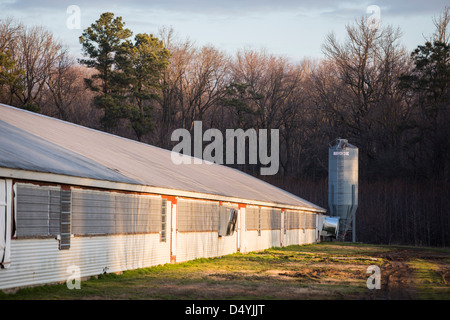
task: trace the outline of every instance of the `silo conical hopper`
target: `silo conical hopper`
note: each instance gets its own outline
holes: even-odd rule
[[[355,213],[358,206],[358,148],[348,143],[347,139],[337,139],[334,144],[329,147],[329,204],[331,215],[339,217],[339,232],[338,239],[344,240],[346,235],[351,231],[353,235],[351,240],[355,241],[355,234],[354,225]]]

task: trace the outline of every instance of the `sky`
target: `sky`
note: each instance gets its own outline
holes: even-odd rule
[[[171,27],[180,39],[188,38],[198,46],[211,45],[232,55],[243,49],[265,50],[269,53],[286,57],[294,61],[299,61],[305,58],[319,59],[323,57],[322,47],[327,33],[334,32],[339,40],[343,41],[345,37],[345,27],[361,17],[379,18],[381,24],[399,27],[402,32],[401,42],[409,52],[424,42],[434,31],[433,17],[437,17],[447,4],[447,1],[435,0],[420,0],[402,1],[396,0],[350,1],[256,0],[148,0],[126,1],[104,0],[97,1],[77,0],[48,1],[18,0],[0,0],[0,18],[12,17],[28,26],[40,25],[47,28],[68,47],[70,52],[77,58],[81,58],[81,46],[78,39],[83,30],[96,21],[103,12],[110,12],[122,17],[127,26],[135,34],[143,32],[157,34],[161,27]],[[77,7],[77,12],[71,9],[73,5]]]

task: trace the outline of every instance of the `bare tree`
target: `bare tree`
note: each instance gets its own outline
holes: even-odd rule
[[[57,111],[57,117],[61,119],[77,123],[83,119],[79,118],[80,107],[81,109],[80,101],[86,96],[94,97],[86,87],[83,79],[87,77],[87,73],[92,73],[84,67],[77,65],[73,58],[66,52],[61,52],[63,53],[59,56],[46,81],[46,89],[47,101],[50,105],[54,106]]]
[[[189,62],[187,69],[180,82],[181,88],[180,88],[183,93],[182,107],[185,121],[184,124],[189,130],[193,129],[193,122],[196,120],[203,120],[206,112],[224,96],[224,89],[227,79],[229,61],[227,56],[222,52],[210,46],[204,46],[194,52],[192,58]]]
[[[13,18],[9,17],[4,19],[0,19],[0,52],[5,52],[12,49],[17,38],[20,33],[24,28],[23,24],[17,23]]]
[[[261,128],[269,129],[278,127],[280,122],[280,110],[295,88],[299,73],[291,72],[291,66],[287,59],[270,55],[263,51],[245,50],[237,53],[235,61],[232,67],[232,82],[248,87],[249,104],[257,118],[256,127]]]
[[[380,160],[380,155],[386,156],[388,149],[397,144],[399,135],[392,135],[403,128],[410,114],[410,110],[404,102],[404,92],[398,88],[400,75],[410,67],[410,61],[406,51],[399,43],[401,35],[400,30],[390,26],[375,28],[369,24],[365,18],[361,18],[353,25],[347,26],[347,36],[344,42],[340,43],[332,33],[328,35],[323,46],[323,51],[331,62],[329,76],[334,76],[337,82],[331,85],[333,89],[320,88],[320,81],[316,82],[319,86],[323,101],[331,101],[324,106],[324,112],[335,119],[336,127],[340,127],[337,131],[351,137],[364,150],[363,157],[364,161]],[[385,161],[396,156],[392,154]],[[376,170],[376,166],[371,165]]]
[[[40,26],[25,28],[18,34],[14,45],[11,49],[13,59],[17,62],[18,66],[25,71],[24,82],[24,90],[16,90],[12,92],[17,99],[19,106],[35,110],[39,110],[39,100],[42,96],[41,95],[53,68],[63,52],[63,45],[57,40],[56,40],[51,32]]]
[[[13,103],[13,96],[12,92],[16,90],[22,90],[22,79],[24,72],[17,64],[12,57],[11,51],[14,46],[16,39],[24,27],[12,18],[6,18],[4,19],[0,19],[0,102],[5,102],[11,104]]]
[[[161,92],[159,102],[159,107],[157,111],[157,117],[159,117],[161,125],[156,127],[154,136],[158,137],[154,143],[162,147],[169,147],[171,143],[170,138],[170,131],[183,126],[184,120],[183,102],[186,100],[183,97],[184,94],[183,79],[188,71],[188,66],[194,55],[195,48],[192,42],[188,39],[180,40],[173,28],[163,27],[159,32],[159,36],[165,47],[170,51],[169,65],[163,72],[161,80]]]
[[[433,22],[436,28],[435,32],[433,34],[429,40],[431,42],[433,42],[437,41],[443,43],[449,43],[450,39],[450,34],[449,30],[450,22],[450,7],[446,6],[443,11],[439,16],[440,17],[435,17],[433,18]]]

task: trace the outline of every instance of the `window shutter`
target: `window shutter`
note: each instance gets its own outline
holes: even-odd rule
[[[59,250],[66,250],[70,248],[71,222],[70,216],[71,208],[71,190],[61,190],[61,198],[60,196],[61,201],[60,232],[60,239]]]
[[[261,207],[258,211],[258,236],[261,236]]]
[[[166,199],[162,199],[161,212],[161,242],[166,242],[166,235],[167,217],[167,201]]]

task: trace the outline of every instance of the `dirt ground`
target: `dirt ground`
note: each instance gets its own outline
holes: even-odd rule
[[[256,254],[244,255],[240,257],[258,265],[259,268],[234,261],[227,263],[227,257],[215,270],[210,270],[207,265],[193,273],[186,269],[186,278],[180,282],[170,280],[157,285],[158,295],[192,299],[233,299],[237,298],[295,300],[333,300],[337,299],[386,300],[450,299],[450,260],[449,251],[445,251],[407,247],[364,247],[348,245],[324,244],[321,251],[321,246],[297,246],[293,251],[272,249]],[[368,272],[368,266],[379,265],[381,278],[380,289],[367,289],[367,279],[372,274]],[[154,291],[150,290],[146,293],[151,296]]]
[[[450,277],[450,270],[449,257],[446,253],[422,251],[407,249],[398,249],[387,254],[383,257],[389,262],[383,266],[382,283],[384,282],[384,287],[381,292],[382,296],[386,299],[403,300],[420,299],[419,293],[422,282],[427,283],[432,286],[434,281],[443,285],[442,296],[436,298],[450,299],[450,289],[449,285]],[[423,280],[415,269],[411,264],[412,261],[424,261],[433,264],[436,268],[427,271],[434,271],[436,277],[431,277]]]
[[[231,272],[209,274],[209,278],[213,280],[222,281],[220,285],[212,286],[208,283],[202,282],[196,287],[190,289],[207,293],[204,297],[220,299],[231,295],[244,296],[249,294],[248,289],[243,280],[250,282],[254,281],[260,283],[251,287],[252,296],[262,297],[266,296],[278,299],[364,299],[389,300],[450,299],[450,258],[448,251],[430,250],[431,249],[393,247],[386,251],[355,254],[351,252],[347,255],[345,251],[360,248],[347,245],[342,247],[344,254],[336,255],[331,252],[314,252],[314,257],[321,257],[305,263],[301,258],[294,256],[289,257],[297,262],[279,269],[269,269],[258,272],[235,271]],[[368,289],[367,280],[370,274],[367,269],[369,265],[378,265],[380,269],[381,280],[380,289]],[[332,247],[338,249],[338,245]]]
[[[0,294],[0,299],[33,299],[122,300],[226,300],[234,299],[245,300],[436,300],[450,300],[450,249],[405,247],[399,246],[375,246],[362,244],[340,243],[321,243],[309,245],[270,249],[259,252],[241,253],[210,259],[201,259],[188,262],[127,271],[120,275],[106,274],[81,283],[81,290],[68,290],[65,284],[25,289],[12,294]],[[368,273],[368,267],[379,266],[380,274],[380,289],[369,289],[366,282],[372,273]]]

